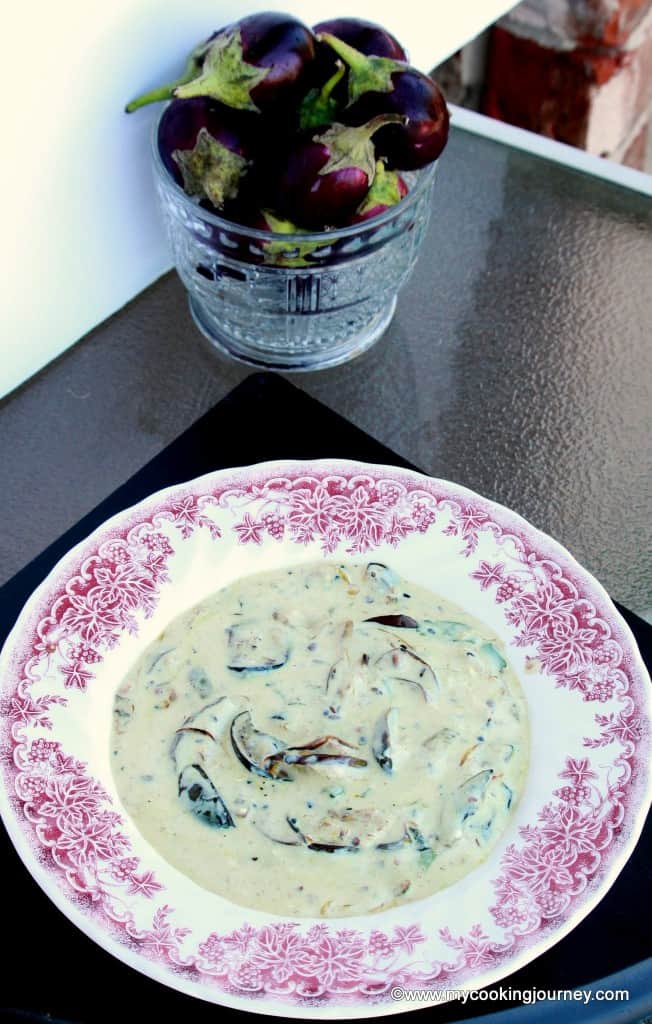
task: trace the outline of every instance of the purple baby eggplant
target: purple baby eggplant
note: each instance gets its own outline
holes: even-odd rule
[[[417,70],[397,61],[381,57],[367,56],[332,35],[324,34],[320,38],[331,46],[334,51],[348,66],[348,104],[341,119],[352,125],[360,125],[383,113],[401,114],[407,120],[402,124],[389,125],[380,132],[375,141],[377,155],[385,158],[389,169],[417,170],[437,159],[447,142],[449,125],[448,109],[442,93],[434,81]]]
[[[383,162],[380,160],[376,162],[376,171],[373,183],[363,202],[358,208],[350,223],[362,223],[375,217],[396,205],[407,195],[408,189],[404,179],[395,171],[387,171]],[[366,621],[380,621],[384,619],[405,619],[410,617],[404,616],[381,616]]]
[[[234,828],[235,824],[227,807],[209,776],[205,772],[201,765],[193,764],[185,767],[178,776],[178,795],[183,805],[207,824],[220,828]]]
[[[404,49],[395,37],[381,26],[375,23],[352,17],[343,17],[321,22],[313,27],[314,35],[328,34],[336,37],[367,56],[383,57],[407,63],[408,59]]]
[[[318,41],[313,69],[314,86],[304,98],[301,109],[300,127],[305,130],[321,127],[341,120],[340,113],[347,103],[347,84],[344,65],[335,59],[334,51],[329,45]],[[384,57],[407,62],[407,56],[398,41],[380,25],[357,18],[339,18],[323,22],[313,28],[313,32],[333,35],[368,56]]]
[[[175,87],[174,94],[177,98],[189,98],[195,96],[210,96],[233,108],[258,112],[273,110],[298,104],[301,95],[305,88],[308,73],[315,54],[315,40],[310,30],[295,18],[275,11],[247,16],[217,33],[208,46],[199,74],[191,80]]]
[[[279,752],[282,748],[281,742],[276,738],[257,729],[253,724],[251,713],[247,710],[236,715],[231,724],[230,731],[230,736],[233,749],[238,759],[248,771],[264,778],[273,778],[288,781],[292,778],[284,768],[280,759],[271,765],[271,770],[266,767],[266,761],[271,755]]]
[[[276,208],[295,223],[303,227],[320,230],[327,226],[338,226],[346,223],[364,200],[374,180],[376,163],[372,135],[386,125],[401,121],[399,115],[389,114],[372,119],[364,126],[352,127],[336,123],[310,140],[304,140],[293,147],[282,162],[275,182]]]
[[[204,203],[208,201],[213,209],[222,210],[226,203],[235,199],[252,160],[251,132],[246,119],[251,116],[234,111],[213,100],[200,97],[193,100],[174,100],[163,113],[158,130],[158,147],[162,160],[172,177],[183,187],[187,194]]]
[[[130,102],[125,109],[131,112],[149,103],[172,98],[189,98],[197,96],[209,96],[233,108],[258,112],[282,105],[296,105],[307,83],[307,75],[315,55],[315,40],[311,31],[297,19],[281,13],[267,12],[245,17],[215,32],[191,51],[183,73],[178,79],[148,92]]]

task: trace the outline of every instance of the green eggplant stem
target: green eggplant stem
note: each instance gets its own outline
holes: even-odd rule
[[[321,41],[326,42],[349,67],[354,68],[362,68],[369,59],[362,53],[333,35],[328,33],[321,33],[317,38]]]
[[[389,124],[398,124],[407,125],[409,118],[395,113],[378,114],[368,122],[360,127],[361,133],[370,139],[376,131]]]
[[[202,47],[196,47],[188,58],[186,66],[181,76],[173,81],[149,91],[137,97],[126,105],[125,112],[130,113],[142,107],[151,103],[171,99],[175,88],[191,81],[197,74],[200,66],[199,59],[199,52]]]
[[[345,65],[338,61],[337,69],[331,78],[326,82],[321,91],[320,98],[324,101],[328,101],[330,98],[333,91],[344,75],[346,70]]]
[[[177,82],[161,86],[141,95],[128,103],[125,107],[125,112],[130,113],[142,107],[152,103],[172,98],[172,91]]]

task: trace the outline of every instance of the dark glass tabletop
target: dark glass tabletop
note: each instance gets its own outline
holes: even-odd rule
[[[652,893],[652,823],[647,824],[627,865],[593,911],[563,939],[500,983],[482,991],[483,998],[424,1006],[433,1024],[446,1024],[480,1017],[489,1024],[553,1024],[569,1024],[578,1017],[587,1024],[636,1024],[652,1011],[652,961],[646,913]],[[159,489],[215,469],[283,457],[301,459],[340,456],[376,463],[406,464],[402,458],[277,376],[254,374],[244,382],[0,589],[0,645],[26,599],[62,555],[109,517]],[[11,880],[7,899],[16,910],[11,917],[11,945],[4,953],[5,974],[0,989],[0,1021],[75,1024],[113,1024],[127,1006],[146,1006],[152,1019],[163,1022],[183,1020],[195,1024],[213,1021],[217,1012],[221,1021],[245,1021],[244,1013],[196,1000],[156,983],[105,953],[65,918],[29,876],[0,825],[0,877]],[[647,665],[652,665],[652,627],[621,607]],[[562,999],[518,1005],[533,994],[580,988],[582,1005]],[[261,432],[246,430],[255,409],[266,426]],[[616,1001],[599,1001],[604,991],[625,993]],[[262,1016],[247,1014],[247,1021],[263,1022]]]
[[[457,481],[508,505],[562,542],[625,604],[644,615],[652,608],[652,401],[652,200],[639,194],[464,131],[454,130],[439,170],[430,233],[413,277],[400,297],[396,317],[384,340],[356,362],[328,371],[294,378],[297,384],[430,473]],[[188,315],[183,288],[175,275],[166,276],[0,404],[0,492],[3,496],[0,578],[4,580],[125,479],[247,374],[248,370],[208,353]]]

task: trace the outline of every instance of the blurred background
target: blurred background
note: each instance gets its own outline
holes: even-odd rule
[[[508,123],[585,150],[589,153],[652,173],[652,0],[525,0],[436,68],[434,74],[451,101]]]

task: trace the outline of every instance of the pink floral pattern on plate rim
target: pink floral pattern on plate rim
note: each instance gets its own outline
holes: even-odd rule
[[[1,706],[4,817],[24,859],[56,902],[100,943],[144,972],[205,998],[269,1012],[269,1005],[290,1015],[361,1016],[405,1008],[388,1000],[391,987],[461,987],[498,980],[556,941],[587,913],[612,882],[638,837],[649,794],[650,711],[647,676],[630,634],[602,589],[565,551],[513,513],[453,484],[390,467],[324,461],[312,463],[274,463],[213,474],[157,494],[108,522],[60,562],[27,605],[4,650]],[[500,607],[514,648],[525,648],[527,662],[544,674],[547,684],[594,708],[592,730],[558,766],[558,784],[538,810],[537,820],[520,827],[519,842],[506,845],[487,907],[478,908],[478,921],[460,935],[448,923],[435,929],[447,957],[427,958],[428,920],[382,929],[382,917],[370,919],[368,929],[279,919],[255,928],[244,918],[237,929],[200,933],[184,925],[183,911],[170,903],[155,872],[134,855],[127,825],[101,785],[56,735],[70,693],[86,694],[104,657],[156,609],[176,552],[200,531],[216,544],[261,545],[283,542],[315,547],[326,557],[360,557],[384,544],[397,549],[410,538],[423,538],[424,551],[439,536],[458,546],[460,569],[489,601]]]

